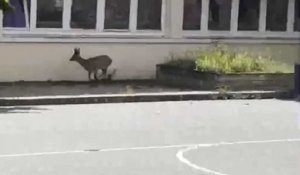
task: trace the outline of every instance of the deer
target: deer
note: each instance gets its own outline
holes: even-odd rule
[[[74,53],[70,59],[70,61],[75,61],[79,63],[88,73],[88,78],[91,82],[92,78],[91,77],[92,73],[94,74],[94,78],[97,82],[99,80],[97,76],[99,70],[103,71],[100,77],[105,76],[103,77],[107,77],[107,71],[108,67],[112,64],[112,60],[109,56],[105,55],[101,55],[93,57],[91,57],[87,59],[82,58],[80,54],[80,48],[75,48],[74,51]]]

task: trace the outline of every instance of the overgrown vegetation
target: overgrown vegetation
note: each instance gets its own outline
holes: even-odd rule
[[[223,46],[216,45],[218,46],[211,47],[203,51],[198,51],[194,54],[193,59],[184,59],[183,57],[175,58],[174,57],[166,63],[168,65],[174,66],[185,69],[194,69],[198,71],[207,72],[211,72],[224,74],[237,73],[289,73],[293,72],[293,66],[272,60],[270,57],[256,56],[249,54],[245,52],[235,52]]]
[[[228,49],[223,46],[215,46],[217,47],[210,48],[204,51],[198,53],[196,59],[196,69],[199,71],[204,71],[220,73],[285,73],[292,72],[292,66],[272,60],[270,57],[254,56],[249,54],[245,52],[234,52]]]

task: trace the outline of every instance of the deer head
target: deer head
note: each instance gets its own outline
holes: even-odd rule
[[[81,59],[80,52],[80,48],[75,48],[74,51],[74,53],[70,59],[70,61],[76,61],[80,59]]]

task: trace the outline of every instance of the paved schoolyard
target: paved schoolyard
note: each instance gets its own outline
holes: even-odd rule
[[[0,107],[0,175],[89,175],[100,174],[117,175],[121,174],[136,175],[194,175],[198,174],[209,175],[299,175],[300,168],[300,104],[290,101],[268,100],[256,100],[244,101],[204,101],[149,103],[107,104],[50,106],[20,107]]]

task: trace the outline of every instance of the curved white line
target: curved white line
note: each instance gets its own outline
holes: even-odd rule
[[[196,170],[198,170],[204,173],[216,175],[227,175],[216,171],[211,170],[204,167],[201,167],[193,163],[189,160],[186,158],[185,158],[183,154],[190,151],[198,149],[199,148],[196,144],[196,146],[191,146],[187,148],[181,150],[177,152],[176,156],[179,160],[179,161]],[[208,145],[207,147],[214,146],[212,145]]]
[[[232,145],[252,144],[274,143],[291,142],[300,142],[300,139],[283,139],[281,140],[273,140],[255,141],[248,141],[230,142],[224,142],[208,144],[204,144],[192,145],[184,149],[178,151],[176,155],[179,161],[196,170],[198,170],[204,173],[210,174],[213,175],[229,175],[227,174],[222,173],[203,167],[199,166],[191,162],[191,161],[184,157],[184,153],[190,152],[191,151],[196,150],[200,148],[211,147],[216,147]]]

